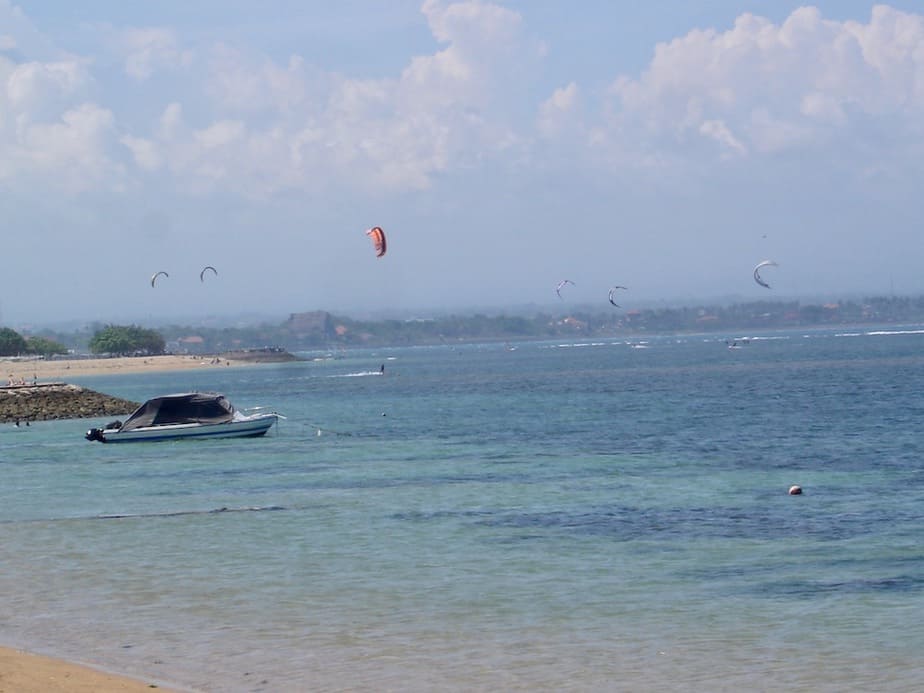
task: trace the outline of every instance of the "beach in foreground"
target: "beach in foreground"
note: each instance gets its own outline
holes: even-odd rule
[[[30,384],[34,382],[68,381],[69,378],[98,375],[132,374],[162,371],[176,371],[192,369],[228,367],[248,365],[245,361],[222,359],[208,356],[184,355],[159,355],[143,357],[90,358],[50,360],[26,360],[4,359],[0,362],[2,380],[0,384]]]
[[[155,684],[135,680],[95,670],[84,666],[8,648],[0,648],[0,693],[138,693],[154,689],[170,691]]]
[[[155,685],[95,670],[85,666],[0,646],[0,693],[132,693],[136,691],[168,690]],[[58,360],[21,360],[3,359],[0,384],[65,381],[70,378],[95,375],[131,374],[150,372],[241,366],[247,364],[241,361],[198,356],[163,355],[146,357],[93,358]]]

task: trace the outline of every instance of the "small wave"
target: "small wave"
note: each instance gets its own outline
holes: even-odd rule
[[[378,370],[374,371],[364,371],[341,374],[333,374],[326,377],[333,378],[363,377],[368,376],[378,376],[382,375],[382,372]]]
[[[796,580],[760,584],[754,592],[766,596],[782,596],[808,599],[820,594],[835,593],[848,593],[853,594],[879,592],[920,592],[924,586],[924,580],[917,576],[900,575],[876,579],[859,579],[844,581],[818,581]]]
[[[868,336],[884,336],[907,335],[924,334],[924,329],[915,329],[913,330],[888,330],[872,331],[864,333]]]
[[[540,349],[558,349],[573,348],[596,347],[604,347],[618,345],[622,344],[622,342],[616,341],[611,341],[609,342],[587,342],[565,343],[560,343],[556,344],[539,346]],[[508,347],[509,350],[514,350],[518,347]]]
[[[283,506],[279,506],[273,505],[270,506],[223,507],[205,510],[186,510],[145,513],[129,513],[107,514],[93,516],[88,519],[98,519],[102,520],[123,519],[148,518],[159,517],[173,517],[193,515],[206,515],[222,513],[260,512],[267,511],[281,511],[287,509]]]

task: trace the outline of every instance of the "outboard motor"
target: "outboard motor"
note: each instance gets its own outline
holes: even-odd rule
[[[105,443],[105,439],[102,435],[102,431],[98,428],[90,428],[84,437],[89,441],[97,441]]]

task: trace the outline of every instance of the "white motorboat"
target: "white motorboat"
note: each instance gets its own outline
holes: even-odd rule
[[[120,421],[111,422],[103,428],[92,428],[85,434],[86,440],[106,443],[208,438],[256,437],[264,435],[282,416],[275,412],[259,412],[248,414],[237,411],[223,394],[194,392],[171,394],[150,399],[135,410],[124,423]]]

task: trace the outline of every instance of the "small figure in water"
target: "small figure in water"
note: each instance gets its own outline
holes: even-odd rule
[[[380,367],[380,375],[384,375],[385,371],[385,366],[383,362]]]

